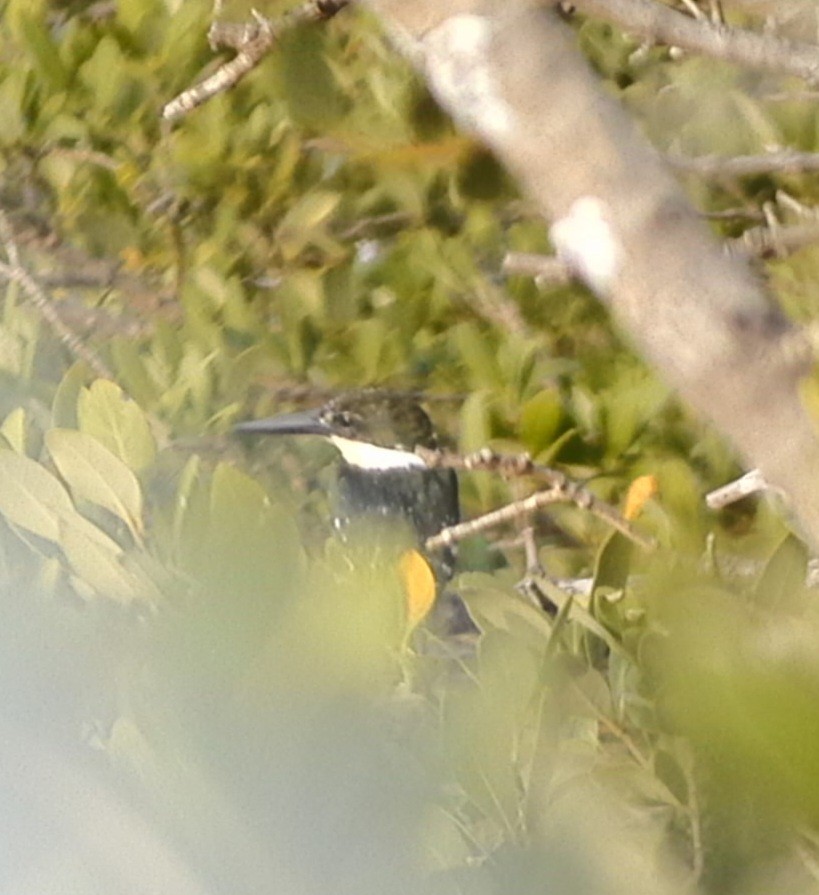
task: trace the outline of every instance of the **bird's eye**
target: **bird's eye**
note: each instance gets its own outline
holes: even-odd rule
[[[354,426],[354,415],[346,411],[342,411],[337,416],[336,420],[338,425],[345,428],[350,428]]]

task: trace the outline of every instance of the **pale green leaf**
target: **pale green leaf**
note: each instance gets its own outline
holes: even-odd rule
[[[492,428],[490,398],[487,392],[475,390],[471,393],[463,404],[460,413],[460,449],[465,453],[476,451],[488,445],[492,435]]]
[[[246,527],[256,524],[269,507],[269,498],[260,484],[242,472],[227,464],[220,463],[214,472],[211,489],[211,517],[219,521],[220,526],[224,525],[225,521],[235,516],[237,523],[243,518]]]
[[[61,519],[77,515],[67,491],[57,478],[32,459],[9,450],[2,450],[0,454],[0,513],[12,524],[53,542],[59,542]]]
[[[25,449],[26,417],[25,411],[21,406],[11,411],[0,426],[0,433],[14,450],[19,453],[24,453]]]
[[[297,255],[318,235],[316,231],[325,225],[340,201],[340,195],[324,191],[317,191],[304,197],[289,210],[280,223],[277,233],[276,243],[285,258],[292,259]]]
[[[27,83],[30,79],[30,72],[21,68],[16,70],[6,71],[0,84],[0,145],[7,146],[12,146],[23,138],[26,132],[25,95],[27,88]]]
[[[501,588],[496,580],[484,573],[462,573],[459,577],[459,593],[463,599],[472,617],[482,630],[500,630],[513,634],[522,642],[544,645],[551,635],[552,627],[547,617],[530,602],[514,592]]]
[[[156,591],[149,581],[123,565],[124,552],[118,544],[77,513],[60,526],[60,545],[73,571],[80,580],[94,589],[99,596],[123,603],[129,603],[135,600],[156,599]]]
[[[82,361],[73,364],[61,379],[54,396],[51,411],[51,423],[53,427],[68,428],[77,428],[77,411],[79,394],[89,376],[88,366]]]
[[[556,388],[545,388],[528,400],[521,409],[520,418],[520,437],[532,455],[536,455],[548,447],[555,439],[563,417],[563,408],[561,396]]]
[[[132,470],[139,471],[152,463],[156,452],[156,444],[144,413],[134,402],[127,398],[117,385],[107,380],[97,380],[88,388],[80,392],[78,404],[78,417],[80,430],[94,437],[106,447]]]
[[[45,438],[48,449],[57,468],[69,487],[75,499],[84,500],[107,509],[125,523],[138,540],[142,532],[142,494],[139,482],[133,472],[116,456],[97,440],[84,432],[65,429],[53,429],[46,434]]]

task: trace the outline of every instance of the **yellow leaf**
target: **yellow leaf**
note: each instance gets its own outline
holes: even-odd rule
[[[405,592],[407,605],[407,621],[409,629],[415,628],[426,616],[434,603],[436,595],[436,583],[434,574],[429,563],[418,551],[413,549],[403,553],[399,561],[399,572]]]
[[[639,477],[632,482],[627,493],[623,515],[627,520],[632,521],[638,517],[647,501],[658,493],[658,481],[654,475],[645,475]]]

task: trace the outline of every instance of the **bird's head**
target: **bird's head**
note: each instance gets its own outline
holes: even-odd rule
[[[360,468],[378,470],[404,468],[421,468],[426,465],[415,452],[416,447],[435,449],[438,443],[430,418],[413,398],[380,390],[366,390],[337,396],[316,410],[286,414],[266,419],[239,424],[235,428],[236,432],[245,434],[316,435],[329,440],[340,452],[347,463]]]

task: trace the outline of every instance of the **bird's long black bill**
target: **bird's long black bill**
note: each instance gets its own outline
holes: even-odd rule
[[[308,434],[328,436],[331,432],[330,428],[320,420],[317,411],[306,411],[279,415],[274,417],[237,424],[233,429],[234,433],[254,435],[272,434],[277,435],[289,435]]]

